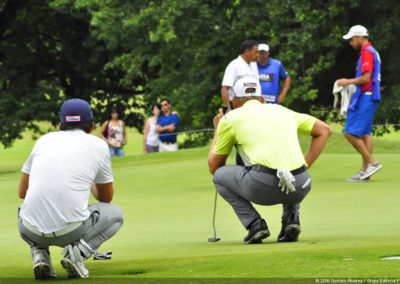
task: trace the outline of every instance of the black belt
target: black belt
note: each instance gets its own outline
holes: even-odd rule
[[[254,165],[246,167],[248,169],[255,170],[261,172],[267,173],[272,175],[276,175],[277,173],[277,169],[272,169],[268,167],[261,165]],[[306,171],[305,165],[300,167],[294,170],[290,171],[293,175],[297,175]]]

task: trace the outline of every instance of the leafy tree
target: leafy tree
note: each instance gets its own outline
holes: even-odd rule
[[[103,42],[91,36],[89,23],[91,18],[86,9],[76,9],[72,11],[58,10],[49,6],[49,1],[31,0],[33,1],[3,1],[0,5],[0,116],[0,140],[7,148],[16,138],[20,138],[21,132],[27,128],[38,130],[36,121],[49,120],[56,126],[59,121],[58,115],[60,106],[66,99],[77,97],[99,104],[94,114],[97,121],[105,119],[106,107],[100,104],[105,101],[119,105],[121,109],[133,107],[140,108],[142,103],[131,99],[131,95],[136,89],[116,84],[123,75],[123,71],[104,67],[112,59],[112,55],[106,48]],[[141,126],[144,119],[140,113],[128,112],[126,119],[130,125]],[[114,95],[118,95],[119,100],[115,100]],[[90,100],[95,97],[96,101]]]
[[[220,86],[226,65],[239,54],[239,47],[244,38],[267,42],[271,48],[271,56],[282,61],[292,78],[292,85],[284,104],[298,111],[308,112],[317,109],[320,115],[327,116],[332,100],[331,92],[334,81],[341,77],[354,77],[354,68],[358,55],[342,38],[351,25],[362,24],[369,29],[372,41],[382,57],[382,101],[374,123],[399,123],[400,94],[396,71],[400,59],[395,54],[399,36],[399,20],[400,2],[392,0],[381,1],[363,0],[332,0],[328,2],[316,0],[225,1],[219,0],[109,1],[103,0],[3,1],[0,5],[0,28],[1,32],[0,53],[0,107],[3,124],[0,128],[1,142],[7,146],[27,127],[34,127],[34,120],[46,119],[56,123],[59,106],[68,97],[79,97],[90,100],[94,107],[97,120],[105,119],[106,102],[118,105],[126,110],[128,124],[142,129],[143,117],[137,110],[147,108],[162,97],[169,97],[181,118],[180,130],[212,127],[212,118],[221,104]],[[196,134],[189,142],[203,139]],[[10,109],[17,110],[7,116],[4,111]]]

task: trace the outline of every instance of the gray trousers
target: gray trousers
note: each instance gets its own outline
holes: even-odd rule
[[[97,250],[101,244],[113,236],[123,224],[123,213],[118,205],[106,203],[96,203],[88,206],[88,210],[90,211],[90,215],[88,219],[83,222],[83,224],[76,229],[64,235],[57,237],[45,237],[37,235],[24,226],[18,213],[18,225],[21,237],[30,245],[32,249],[37,248],[48,250],[48,246],[55,246],[64,247],[70,244],[73,244],[83,238],[90,246],[93,250]]]
[[[287,195],[278,187],[279,180],[277,176],[253,170],[246,169],[244,166],[234,166],[230,165],[218,168],[214,175],[213,181],[218,192],[232,207],[241,222],[246,229],[255,220],[261,217],[253,206],[251,202],[261,205],[268,205],[283,204],[283,212],[282,219],[293,213],[299,214],[300,203],[311,189],[311,181],[307,170],[295,176],[296,182],[296,191]]]

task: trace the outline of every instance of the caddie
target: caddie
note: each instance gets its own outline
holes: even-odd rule
[[[380,91],[380,87],[381,75],[380,71],[381,67],[381,62],[379,54],[372,45],[368,38],[368,30],[363,26],[357,25],[350,28],[349,32],[342,39],[350,40],[349,44],[356,50],[360,50],[356,74],[355,78],[342,78],[337,81],[338,86],[346,86],[352,84],[356,85],[356,90],[351,99],[348,109],[346,122],[344,130],[344,136],[352,145],[361,156],[361,169],[353,176],[346,179],[350,182],[361,182],[370,181],[370,177],[382,168],[382,164],[377,161],[372,155],[373,145],[371,135],[372,125],[375,113],[381,100]]]
[[[22,175],[19,186],[19,195],[24,201],[18,211],[18,225],[21,237],[30,245],[35,279],[44,279],[53,278],[57,276],[50,259],[49,246],[58,246],[64,248],[61,264],[68,274],[68,278],[85,278],[90,275],[84,264],[85,260],[90,257],[100,246],[104,242],[115,234],[123,224],[123,214],[119,206],[110,203],[114,195],[113,178],[111,167],[111,161],[107,144],[101,138],[89,134],[94,130],[93,116],[90,106],[86,101],[79,99],[70,99],[63,104],[60,111],[60,131],[48,133],[40,138],[36,143],[29,157],[22,168]],[[99,202],[88,205],[90,191]]]
[[[300,203],[311,189],[311,180],[307,170],[315,161],[321,153],[331,133],[330,127],[323,122],[309,115],[298,113],[277,104],[264,104],[260,88],[259,81],[251,77],[246,77],[237,81],[234,87],[233,105],[235,109],[223,116],[222,108],[214,119],[215,132],[208,158],[209,170],[214,176],[213,181],[218,192],[232,207],[242,224],[249,231],[243,242],[247,244],[261,243],[263,239],[271,235],[266,222],[251,204],[268,205],[283,204],[282,228],[278,238],[278,242],[284,242],[297,241],[300,233],[299,211]],[[244,162],[244,166],[238,165],[225,165],[234,144]],[[309,149],[304,158],[297,136],[298,132],[312,136]]]
[[[258,46],[257,65],[262,95],[266,103],[282,103],[284,100],[289,89],[291,83],[291,79],[288,73],[285,69],[280,61],[271,57],[270,56],[270,50],[269,46],[265,43],[260,43]],[[280,80],[284,81],[283,82],[283,89],[280,85]]]

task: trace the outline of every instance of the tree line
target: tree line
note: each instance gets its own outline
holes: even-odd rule
[[[180,116],[180,130],[208,128],[212,126],[212,118],[222,103],[220,96],[221,82],[226,65],[239,54],[239,47],[243,40],[252,39],[270,44],[271,57],[280,59],[293,80],[284,105],[298,111],[317,114],[321,118],[341,119],[330,109],[333,101],[332,89],[335,79],[354,76],[358,55],[342,37],[352,25],[361,24],[368,28],[371,41],[380,54],[382,62],[382,101],[375,118],[375,124],[398,124],[400,119],[400,84],[397,73],[400,60],[396,53],[400,37],[400,2],[393,0],[374,1],[370,0],[252,0],[166,0],[162,1],[126,0],[0,0],[0,142],[7,148],[26,129],[39,130],[36,122],[45,120],[57,125],[59,108],[66,99],[77,97],[90,101],[94,108],[95,122],[106,120],[108,105],[116,105],[123,113],[127,125],[142,129],[144,120],[151,104],[163,97],[168,97]]]

